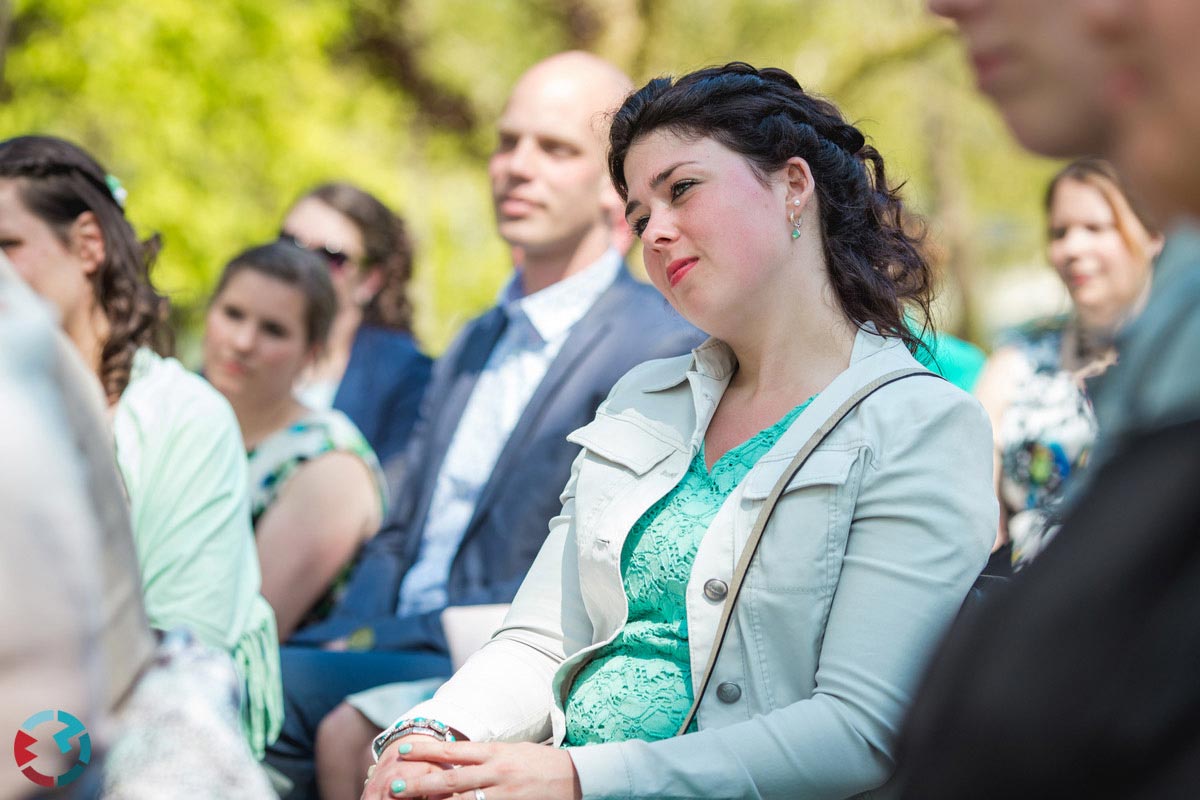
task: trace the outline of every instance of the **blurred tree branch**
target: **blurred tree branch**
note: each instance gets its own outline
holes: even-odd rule
[[[564,34],[563,41],[564,49],[591,49],[604,31],[606,23],[593,3],[583,0],[534,0],[532,7],[554,21]]]
[[[908,63],[922,60],[928,57],[933,50],[944,43],[953,41],[953,32],[947,26],[923,30],[898,40],[883,49],[861,54],[851,65],[830,77],[822,87],[822,93],[834,97],[843,96],[858,86],[871,80],[884,70]]]
[[[5,68],[7,61],[12,20],[12,6],[10,0],[0,0],[0,102],[7,101],[11,95],[6,78]]]
[[[479,124],[477,112],[468,97],[440,81],[425,68],[421,58],[424,43],[413,30],[405,17],[411,17],[408,0],[382,0],[375,3],[354,4],[351,13],[351,32],[345,50],[348,55],[360,58],[376,77],[399,88],[417,104],[421,117],[438,127],[462,134],[471,134]]]

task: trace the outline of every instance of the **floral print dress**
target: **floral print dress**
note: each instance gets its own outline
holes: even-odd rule
[[[287,480],[306,462],[328,452],[348,452],[360,458],[369,468],[378,494],[382,518],[386,517],[387,496],[386,481],[378,460],[363,435],[346,415],[336,409],[313,410],[301,419],[275,432],[248,452],[252,522],[256,530],[260,518],[274,502]],[[353,563],[345,567],[325,594],[301,622],[301,627],[320,621],[329,614],[347,583]]]
[[[1097,433],[1096,418],[1091,403],[1077,375],[1062,369],[1062,347],[1068,319],[1060,318],[1027,326],[1003,343],[1022,354],[1025,368],[1018,376],[1012,402],[1002,417],[998,430],[1001,454],[1000,496],[1008,515],[1008,533],[1013,545],[1012,559],[1015,570],[1023,567],[1044,548],[1057,530],[1056,516],[1068,479],[1084,466]]]

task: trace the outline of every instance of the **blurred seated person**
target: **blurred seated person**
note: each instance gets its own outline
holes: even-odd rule
[[[377,530],[386,507],[386,486],[379,464],[367,441],[346,415],[335,409],[312,409],[297,399],[293,390],[297,377],[320,357],[338,302],[327,271],[319,256],[288,241],[282,240],[242,252],[226,265],[209,306],[204,339],[205,376],[228,399],[236,414],[248,455],[251,515],[263,578],[262,593],[274,608],[281,642],[300,625],[321,621],[328,614],[362,544]]]
[[[0,581],[5,635],[0,645],[0,727],[45,736],[63,727],[56,722],[27,727],[26,720],[41,709],[65,709],[91,727],[95,751],[88,773],[97,773],[111,741],[113,713],[149,659],[154,644],[141,607],[141,584],[109,431],[103,415],[98,381],[82,367],[73,346],[63,340],[55,314],[16,274],[0,254],[0,453],[0,499],[4,534],[0,539]],[[0,771],[0,798],[31,797],[38,789],[23,770],[32,769],[45,775],[62,774],[75,764],[74,753],[59,763],[58,752],[30,751],[19,735],[15,744],[16,767]]]
[[[1002,510],[997,549],[1011,542],[1012,568],[1021,569],[1044,547],[1056,528],[1055,515],[1068,480],[1085,465],[1097,432],[1097,422],[1084,380],[1102,374],[1117,358],[1112,339],[1118,328],[1134,314],[1148,292],[1152,260],[1161,246],[1161,239],[1133,207],[1115,170],[1105,161],[1085,157],[1066,166],[1049,182],[1045,202],[1048,224],[1048,258],[1071,297],[1072,309],[1068,315],[1025,325],[992,354],[975,391],[992,419],[997,455],[997,477]]]
[[[632,86],[614,66],[589,53],[559,53],[530,68],[518,81],[499,120],[496,145],[488,166],[499,236],[521,252],[521,260],[494,306],[471,321],[437,361],[419,425],[404,455],[405,475],[380,532],[367,544],[341,601],[326,621],[298,630],[282,652],[287,716],[283,733],[268,755],[269,762],[295,782],[292,798],[316,796],[313,756],[318,725],[348,695],[386,683],[449,675],[449,650],[441,612],[447,607],[510,602],[547,535],[547,521],[561,508],[560,493],[579,450],[567,434],[587,423],[619,377],[641,361],[688,352],[703,337],[675,313],[652,287],[634,279],[626,268],[612,228],[612,209],[621,205],[604,169],[606,118]],[[379,728],[359,714],[355,721],[361,727]]]
[[[124,190],[90,155],[69,142],[45,136],[23,136],[0,142],[0,244],[20,276],[59,311],[61,325],[87,365],[99,379],[112,420],[117,460],[128,498],[149,626],[160,631],[188,627],[203,643],[231,654],[245,684],[243,727],[256,755],[278,734],[282,704],[274,613],[259,592],[260,574],[250,526],[245,458],[235,418],[226,400],[203,380],[153,348],[163,346],[167,302],[148,280],[152,248],[140,243],[124,213]]]
[[[336,292],[337,308],[323,353],[298,377],[299,400],[314,410],[333,408],[345,413],[363,434],[382,465],[387,466],[404,448],[417,417],[419,405],[430,377],[432,359],[421,353],[413,336],[412,309],[407,292],[412,270],[412,245],[403,221],[374,196],[349,183],[325,183],[303,194],[285,214],[280,237],[293,240],[324,258]]]

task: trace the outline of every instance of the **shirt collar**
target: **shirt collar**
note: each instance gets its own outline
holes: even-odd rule
[[[528,296],[522,295],[521,274],[516,274],[503,289],[499,302],[511,322],[525,316],[543,341],[553,341],[563,335],[585,315],[599,297],[615,280],[622,266],[621,255],[611,247],[596,261],[581,271]]]

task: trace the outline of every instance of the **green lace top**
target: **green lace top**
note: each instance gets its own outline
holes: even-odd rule
[[[645,512],[631,530],[623,547],[621,566],[629,610],[627,621],[610,644],[600,648],[574,681],[566,702],[566,747],[637,739],[651,741],[673,737],[693,702],[685,598],[685,591],[700,541],[727,497],[811,402],[811,398],[790,411],[780,421],[725,453],[708,472],[703,444],[676,487]]]

